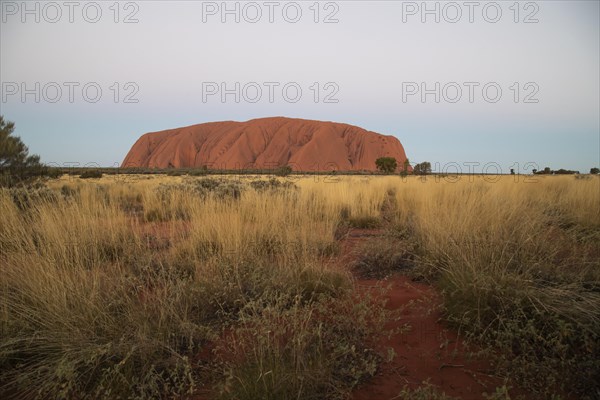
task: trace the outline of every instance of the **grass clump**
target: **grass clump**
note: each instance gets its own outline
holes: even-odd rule
[[[281,181],[275,178],[271,178],[268,180],[254,180],[250,182],[250,186],[257,191],[274,190],[282,190],[297,189],[296,185],[292,182],[288,181]]]
[[[307,303],[299,297],[280,296],[268,297],[268,301],[248,303],[240,313],[240,324],[219,351],[224,360],[223,367],[224,380],[219,384],[219,399],[281,399],[346,398],[353,387],[376,373],[381,357],[377,351],[368,345],[369,341],[382,334],[383,326],[387,316],[382,305],[374,304],[372,299],[357,301],[347,293],[337,298],[321,296]]]
[[[385,239],[372,239],[366,242],[361,249],[359,258],[352,267],[359,275],[365,278],[382,279],[396,272],[409,270],[413,267],[414,247],[407,242],[398,240],[387,236]]]
[[[82,179],[98,179],[103,177],[103,173],[101,171],[97,170],[87,170],[78,176]]]
[[[37,205],[56,202],[58,199],[57,193],[38,183],[26,186],[18,186],[6,189],[17,207],[21,210],[28,210]]]
[[[11,284],[2,291],[4,311],[11,318],[3,319],[0,352],[0,373],[3,383],[0,392],[17,394],[21,398],[149,398],[157,395],[170,396],[191,393],[195,384],[190,378],[191,364],[187,355],[193,354],[210,335],[210,329],[192,323],[193,317],[182,314],[181,310],[186,301],[181,282],[162,280],[160,292],[134,283],[141,281],[123,275],[118,271],[102,274],[95,268],[90,271],[70,269],[48,263],[43,266],[45,272],[44,279],[32,280],[39,265],[20,265],[18,269],[9,267],[3,270],[6,281]]]

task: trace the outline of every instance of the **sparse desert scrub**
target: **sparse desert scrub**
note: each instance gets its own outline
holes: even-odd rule
[[[592,399],[600,393],[597,379],[600,369],[600,258],[598,246],[600,235],[600,180],[577,180],[572,177],[545,177],[529,183],[505,177],[493,183],[481,177],[463,177],[459,183],[437,182],[430,176],[424,184],[422,179],[409,180],[397,196],[399,206],[397,225],[408,233],[419,246],[418,263],[420,273],[438,283],[444,294],[447,318],[480,343],[488,344],[498,356],[497,361],[499,370],[537,392],[543,397],[552,395],[557,390]]]
[[[302,196],[288,185],[252,184],[244,179],[215,183],[204,179],[172,177],[152,179],[104,177],[91,184],[69,176],[38,193],[38,189],[1,190],[0,196],[1,222],[0,227],[1,299],[0,391],[4,396],[19,398],[163,398],[193,393],[204,382],[193,360],[207,342],[218,338],[225,326],[233,326],[248,319],[249,306],[257,325],[272,323],[276,313],[293,325],[307,319],[318,326],[314,310],[349,301],[351,282],[347,273],[329,268],[322,258],[334,242],[333,234],[339,222],[339,216],[320,207],[327,199],[317,196]],[[310,393],[346,393],[358,380],[347,382],[347,375],[337,376],[339,365],[328,361],[323,365],[306,365],[306,386],[318,388]],[[329,330],[327,346],[310,348],[318,353],[305,355],[326,360],[347,354],[330,345],[343,330],[341,324],[351,322],[356,310],[345,309],[349,314],[325,325]],[[356,376],[371,373],[375,364],[369,361],[361,367],[362,354],[355,355]],[[245,344],[252,347],[265,344],[258,337]],[[160,210],[160,218],[148,218],[148,210]],[[311,381],[323,382],[323,376],[334,376],[324,387]],[[364,325],[354,320],[353,328],[373,326],[365,320]],[[292,384],[284,392],[301,395]],[[283,305],[277,298],[296,299]],[[210,376],[208,381],[220,382],[219,376]],[[165,191],[160,184],[171,186]],[[232,187],[240,192],[227,191]]]
[[[200,387],[214,387],[213,395],[223,398],[344,398],[353,386],[374,373],[380,358],[372,346],[386,316],[380,303],[354,297],[350,273],[328,262],[337,255],[339,232],[349,227],[367,227],[359,221],[373,221],[386,236],[364,249],[365,272],[374,277],[411,266],[411,272],[435,283],[444,293],[446,318],[495,356],[498,373],[515,379],[545,397],[557,390],[591,399],[598,394],[600,311],[600,209],[600,179],[575,179],[571,177],[535,177],[536,183],[523,183],[523,177],[461,177],[455,184],[444,178],[317,176],[265,179],[259,176],[105,176],[91,181],[68,176],[35,188],[5,189],[0,190],[0,393],[11,398],[168,398],[192,394]],[[211,341],[218,344],[218,364],[199,364],[197,358]],[[426,388],[410,396],[428,396]]]

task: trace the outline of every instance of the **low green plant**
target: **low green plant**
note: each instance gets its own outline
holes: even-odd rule
[[[284,167],[280,167],[274,170],[274,174],[278,176],[284,177],[290,175],[292,172],[292,167],[290,166],[282,166]]]
[[[307,303],[297,296],[281,295],[270,295],[258,301],[248,303],[239,313],[240,323],[228,340],[223,342],[219,351],[223,362],[223,381],[218,384],[218,393],[220,399],[287,399],[346,398],[354,387],[375,374],[383,356],[368,344],[384,333],[383,326],[388,316],[382,304],[367,298],[358,301],[347,292],[338,297],[320,296]]]
[[[274,178],[270,178],[269,180],[255,180],[250,182],[250,186],[254,189],[258,191],[274,190],[287,189],[298,189],[292,182],[287,181],[283,181],[283,182],[279,180]]]
[[[359,257],[351,267],[361,276],[367,278],[372,278],[381,279],[399,271],[406,271],[412,269],[414,256],[414,246],[408,242],[399,240],[389,237],[373,239],[367,241],[360,250]]]
[[[87,170],[82,173],[81,173],[79,177],[82,179],[98,179],[103,177],[103,173],[101,171],[97,170]]]

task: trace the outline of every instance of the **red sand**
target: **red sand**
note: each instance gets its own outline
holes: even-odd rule
[[[397,356],[390,362],[382,364],[377,374],[368,382],[357,388],[353,394],[353,400],[377,400],[400,399],[399,394],[405,386],[412,390],[420,386],[426,381],[447,395],[462,399],[485,399],[483,393],[493,393],[496,387],[504,385],[502,381],[487,374],[490,366],[485,361],[468,359],[467,355],[469,351],[456,332],[446,327],[441,318],[442,299],[433,287],[425,283],[413,282],[408,276],[397,274],[384,280],[356,278],[359,292],[372,291],[379,293],[381,287],[389,289],[385,292],[386,307],[391,310],[401,310],[402,319],[390,322],[386,327],[390,330],[403,327],[406,323],[412,328],[384,339],[376,345],[381,349],[392,348]],[[359,257],[362,246],[366,240],[375,239],[383,234],[383,230],[371,229],[351,229],[341,241],[342,257],[337,262],[341,268],[347,268]]]
[[[496,388],[503,385],[503,380],[489,375],[489,364],[484,360],[476,360],[467,358],[468,350],[458,334],[443,323],[440,312],[442,303],[441,297],[431,285],[413,281],[406,275],[396,274],[383,280],[357,278],[356,282],[358,294],[371,291],[376,296],[384,292],[387,309],[401,311],[401,318],[396,321],[390,321],[385,328],[392,330],[409,324],[412,329],[400,331],[375,343],[376,347],[380,349],[392,348],[396,355],[391,362],[383,362],[374,377],[354,390],[351,400],[385,400],[400,399],[399,394],[406,387],[413,389],[423,386],[426,381],[439,391],[458,399],[471,400],[485,400],[484,393],[492,394]],[[375,239],[383,234],[383,229],[350,229],[340,241],[342,256],[331,261],[336,266],[347,270],[353,261],[359,257],[362,246],[367,239]],[[205,349],[195,357],[196,362],[202,364],[213,358],[216,343],[209,343]],[[214,397],[214,391],[208,385],[198,389],[192,398],[196,400],[210,399]],[[511,395],[523,395],[527,393],[519,389],[511,390]],[[228,337],[232,331],[227,331],[222,337]],[[381,287],[388,289],[382,292]]]
[[[403,147],[398,139],[392,136],[386,136],[347,124],[277,117],[240,122],[228,121],[207,123],[146,134],[139,138],[133,146],[122,163],[122,167],[177,168],[186,168],[206,166],[211,169],[268,169],[289,165],[296,171],[343,171],[376,170],[375,160],[380,157],[394,157],[400,167],[404,164],[406,157]]]
[[[486,374],[487,363],[467,359],[465,346],[454,331],[447,329],[441,321],[439,309],[440,300],[433,288],[425,284],[413,282],[407,276],[397,275],[388,280],[389,290],[386,296],[388,309],[403,310],[401,320],[389,323],[387,328],[399,328],[408,323],[411,330],[402,332],[382,341],[379,345],[393,348],[396,355],[392,362],[383,364],[379,373],[371,381],[357,389],[352,396],[354,400],[371,400],[396,398],[405,386],[411,389],[415,389],[427,381],[445,394],[462,399],[484,399],[483,392],[492,393],[496,386],[501,386],[502,382]],[[377,281],[361,281],[359,285],[375,285]]]

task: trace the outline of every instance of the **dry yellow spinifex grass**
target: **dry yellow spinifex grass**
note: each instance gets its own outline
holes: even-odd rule
[[[299,398],[346,397],[353,386],[373,372],[379,358],[367,344],[369,337],[380,334],[387,315],[374,299],[355,300],[351,274],[327,261],[338,253],[337,240],[346,226],[379,227],[386,231],[386,245],[401,247],[409,243],[414,263],[411,273],[434,281],[445,295],[447,318],[480,342],[503,350],[497,372],[527,383],[542,375],[547,377],[536,391],[560,389],[592,398],[600,390],[594,376],[599,373],[600,291],[600,178],[535,177],[536,182],[523,182],[524,177],[400,177],[317,176],[268,179],[259,176],[181,177],[119,175],[88,181],[66,176],[38,188],[0,189],[0,253],[1,295],[0,394],[21,398],[154,398],[191,394],[207,384],[221,398]],[[195,355],[225,332],[234,336],[228,351],[239,356],[211,365],[198,364]],[[588,372],[577,375],[582,363]]]

